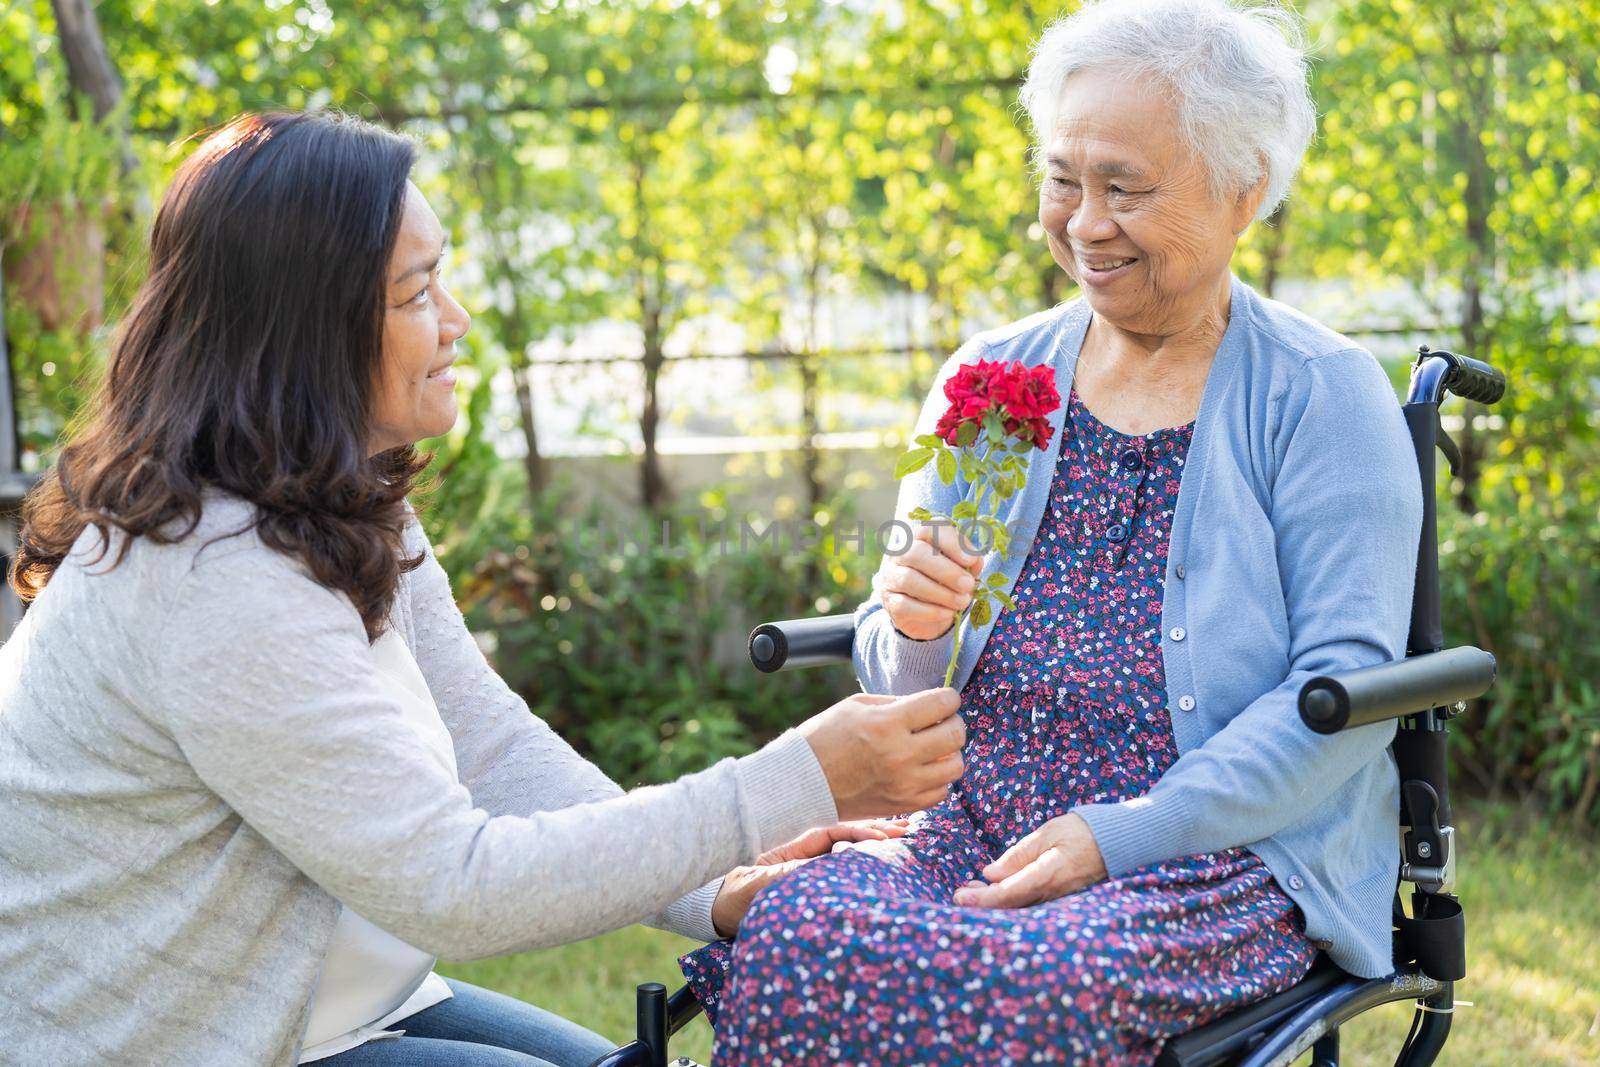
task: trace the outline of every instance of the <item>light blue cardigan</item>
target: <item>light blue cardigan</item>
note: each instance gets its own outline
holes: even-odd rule
[[[1376,358],[1344,337],[1233,280],[1230,320],[1207,377],[1172,521],[1161,620],[1167,698],[1180,757],[1146,796],[1077,808],[1094,833],[1111,876],[1183,856],[1243,845],[1259,856],[1305,915],[1307,932],[1342,968],[1366,978],[1391,973],[1391,905],[1398,869],[1398,782],[1389,746],[1395,724],[1374,724],[1326,738],[1303,727],[1296,710],[1297,690],[1311,675],[1375,664],[1404,656],[1422,514],[1420,477],[1395,393]],[[1082,300],[975,337],[948,360],[922,411],[915,433],[929,433],[946,405],[941,385],[959,364],[985,359],[1054,365],[1064,401],[1091,315]],[[898,634],[875,596],[856,611],[855,666],[868,692],[907,693],[940,684],[953,636],[918,642]],[[1050,417],[1055,430],[1050,451],[1030,453],[1027,486],[1006,505],[1014,542],[1008,559],[991,554],[984,573],[1000,571],[1014,584],[1038,530],[1062,441],[1063,406]],[[897,511],[901,518],[919,504],[946,515],[967,486],[944,486],[930,465],[903,481]],[[955,685],[969,678],[994,623],[964,637]]]

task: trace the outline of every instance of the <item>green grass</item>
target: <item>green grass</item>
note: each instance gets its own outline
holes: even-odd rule
[[[1479,813],[1464,829],[1459,891],[1467,911],[1469,977],[1457,987],[1458,999],[1473,1002],[1457,1011],[1454,1032],[1439,1063],[1467,1067],[1563,1067],[1600,1063],[1600,897],[1591,876],[1600,864],[1600,848],[1549,832],[1530,820],[1501,813]],[[674,959],[692,943],[668,933],[635,927],[582,943],[547,951],[440,968],[446,974],[538,1003],[619,1041],[632,1037],[633,985],[655,979],[674,987],[682,983]],[[1345,1063],[1351,1067],[1389,1065],[1412,1017],[1410,1004],[1397,1004],[1369,1013],[1344,1028]],[[710,1063],[710,1031],[702,1017],[674,1041],[673,1053]]]

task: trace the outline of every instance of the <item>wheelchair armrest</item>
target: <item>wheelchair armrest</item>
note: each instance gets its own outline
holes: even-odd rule
[[[1497,670],[1494,655],[1473,646],[1462,646],[1365,668],[1315,677],[1304,683],[1299,695],[1299,712],[1304,723],[1315,732],[1329,735],[1344,729],[1402,717],[1431,708],[1442,707],[1479,696],[1492,685]]]
[[[749,639],[749,655],[756,668],[768,674],[783,669],[796,669],[851,660],[854,635],[854,614],[842,614],[829,616],[764,623],[753,630]]]

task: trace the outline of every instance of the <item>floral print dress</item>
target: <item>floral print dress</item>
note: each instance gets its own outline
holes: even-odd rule
[[[1151,865],[1041,905],[1010,911],[957,907],[951,896],[1021,837],[1077,805],[1143,796],[1178,756],[1166,705],[1159,633],[1168,537],[1193,424],[1129,436],[1100,423],[1073,391],[1051,492],[1036,540],[1012,593],[1017,607],[1002,614],[961,696],[968,733],[965,774],[946,801],[914,817],[910,834],[886,849],[840,851],[813,861],[757,896],[735,942],[718,942],[684,956],[680,965],[716,1028],[717,1065],[828,1063],[930,1065],[1073,1063],[1126,1067],[1153,1063],[1164,1040],[1295,984],[1316,956],[1299,911],[1256,856],[1240,847]]]

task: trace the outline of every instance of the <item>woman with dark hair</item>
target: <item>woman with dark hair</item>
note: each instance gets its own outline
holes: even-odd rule
[[[448,582],[406,500],[425,459],[412,446],[452,426],[454,345],[470,321],[440,280],[443,229],[409,178],[411,142],[362,122],[318,114],[245,116],[212,135],[180,170],[154,224],[150,274],[125,322],[96,403],[27,503],[12,585],[33,605],[0,656],[0,1060],[27,1063],[585,1065],[609,1046],[588,1031],[523,1003],[433,975],[434,957],[470,958],[548,946],[645,920],[706,940],[732,933],[757,889],[838,841],[881,840],[902,832],[896,823],[837,824],[936,803],[959,774],[963,729],[952,690],[844,700],[756,752],[664,786],[624,792],[540,722],[484,661],[451,597]]]

